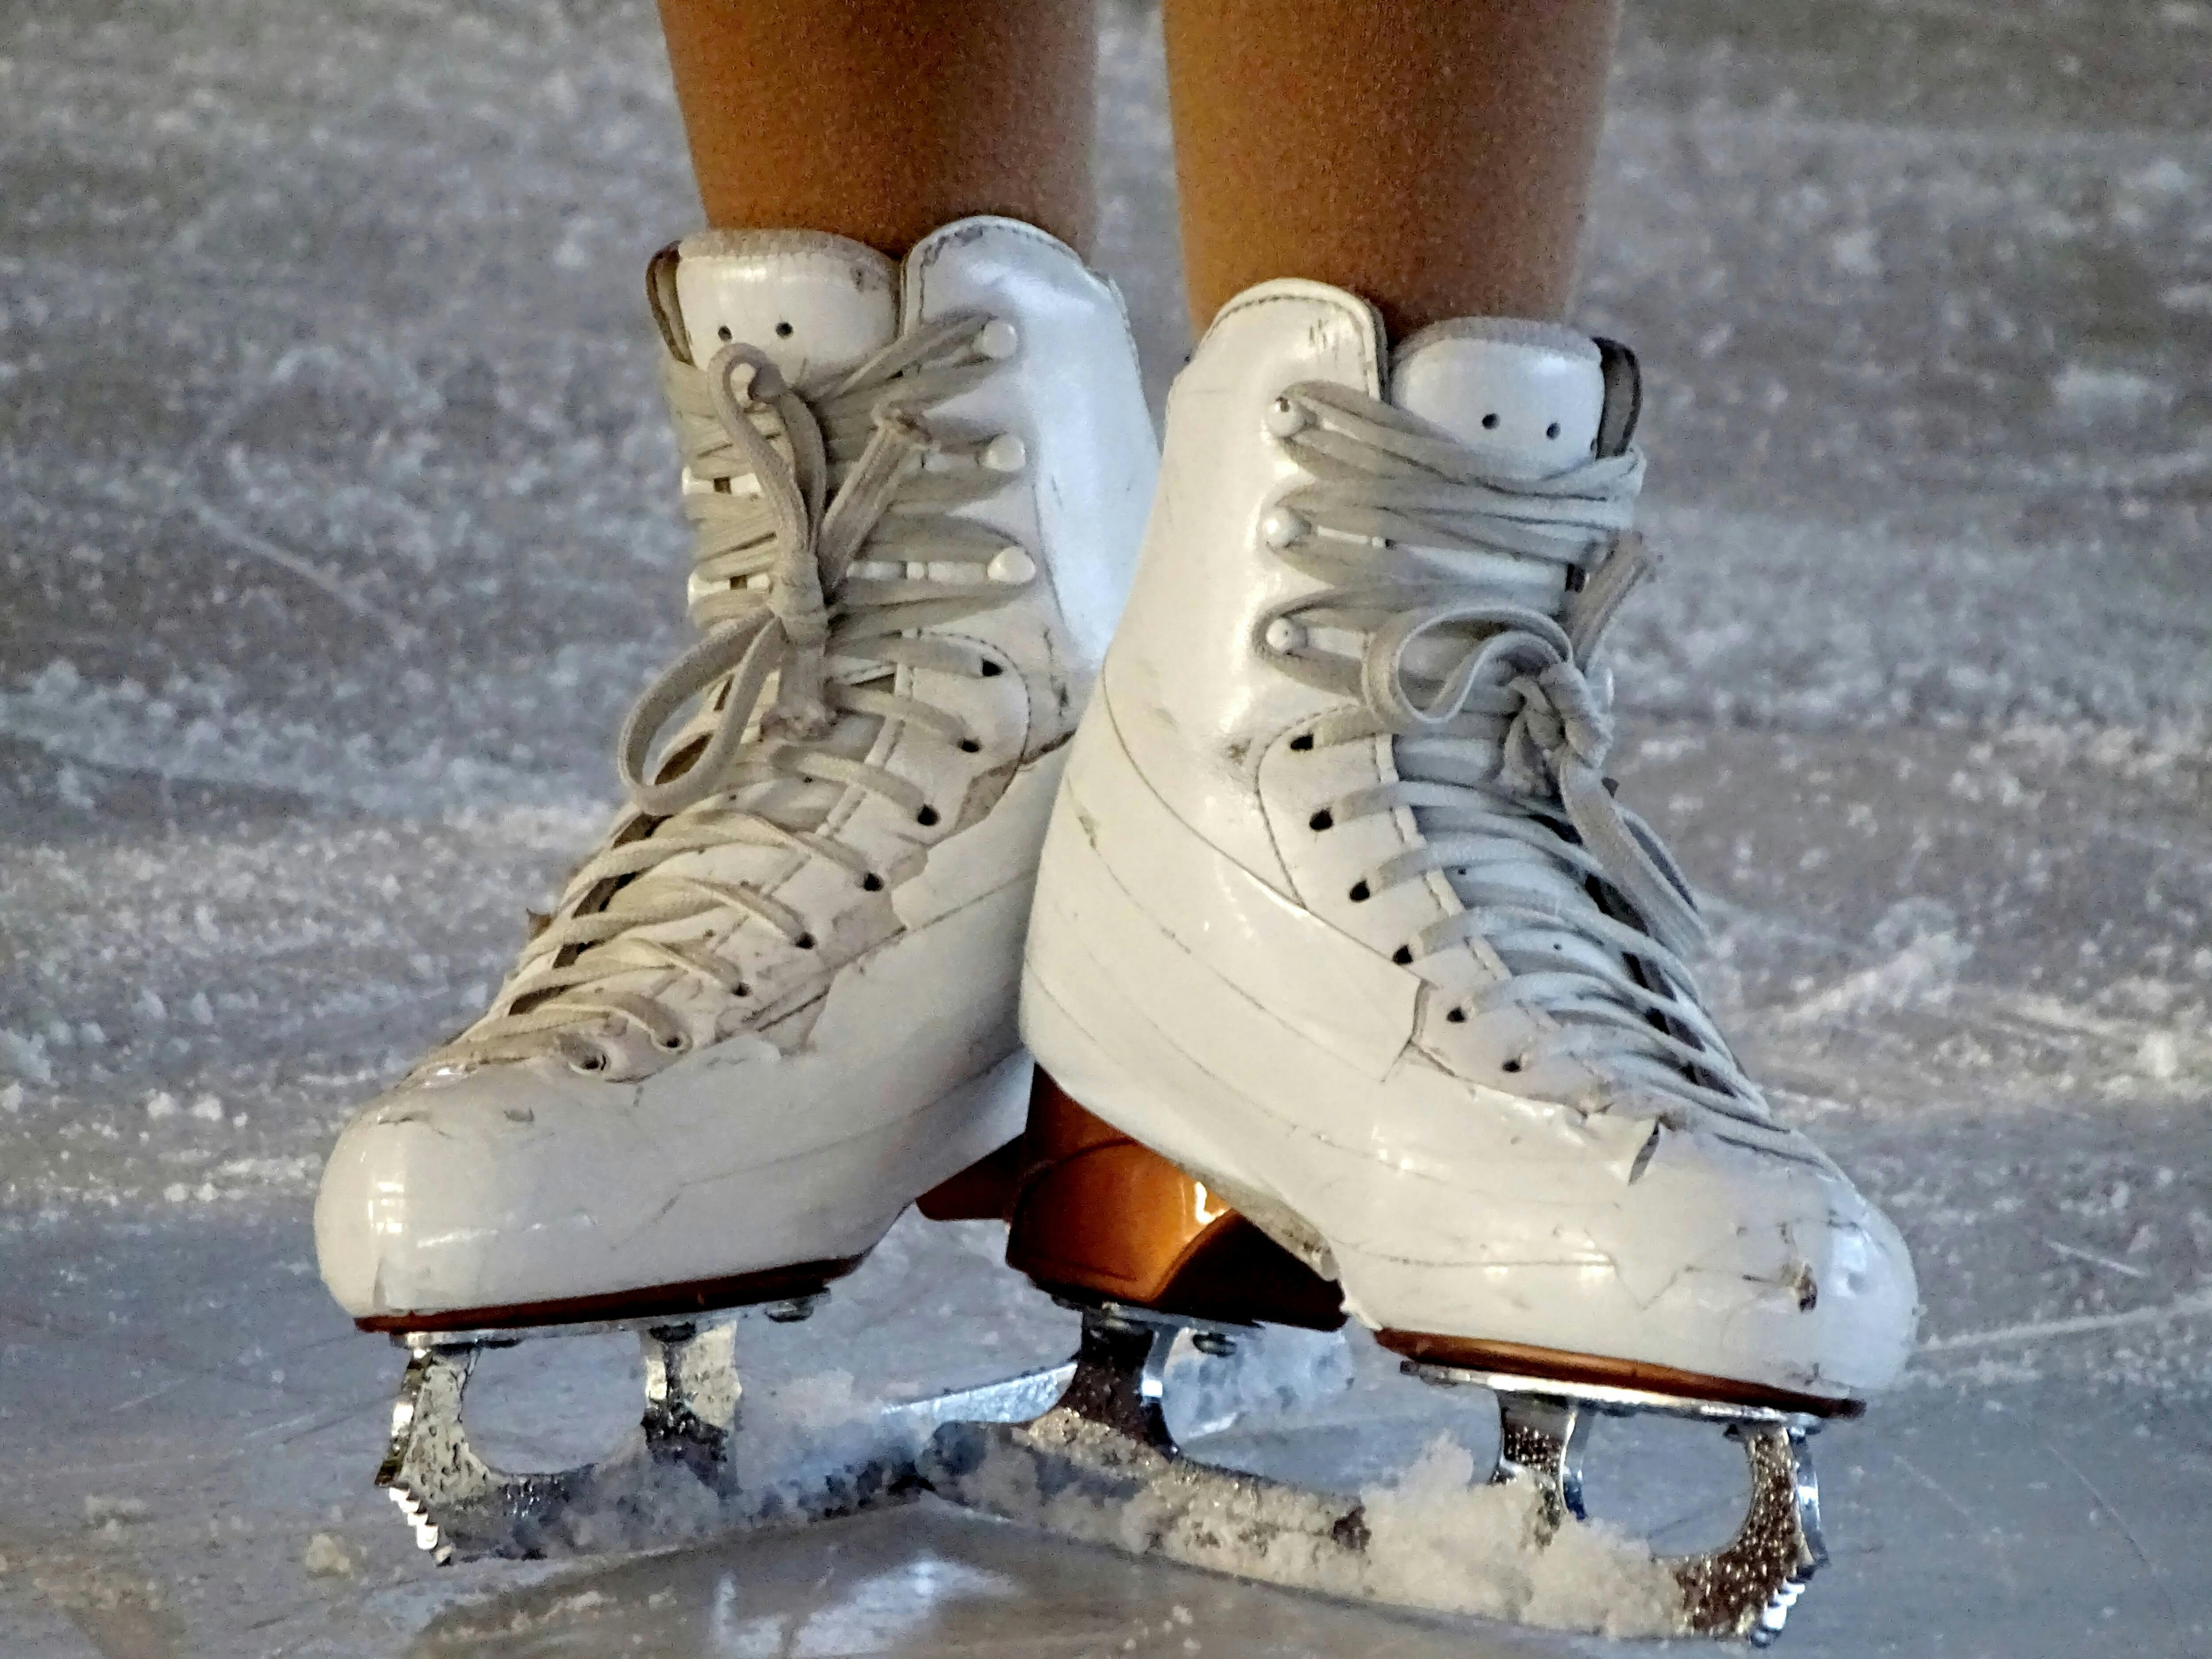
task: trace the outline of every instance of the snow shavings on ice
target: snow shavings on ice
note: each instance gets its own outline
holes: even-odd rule
[[[1525,1478],[1498,1485],[1478,1485],[1474,1455],[1448,1436],[1439,1436],[1393,1481],[1364,1489],[1361,1495],[1370,1537],[1363,1588],[1376,1600],[1616,1637],[1662,1636],[1680,1632],[1683,1609],[1677,1582],[1647,1547],[1601,1522],[1568,1522],[1547,1536],[1540,1489]]]
[[[1267,1583],[1340,1597],[1620,1637],[1680,1634],[1685,1610],[1672,1572],[1645,1547],[1600,1522],[1546,1525],[1541,1492],[1530,1479],[1478,1485],[1474,1455],[1447,1433],[1435,1438],[1395,1478],[1365,1486],[1357,1502],[1292,1483],[1255,1479],[1137,1447],[1094,1423],[1051,1415],[1029,1428],[963,1436],[932,1479],[959,1503],[1054,1534]]]
[[[302,1568],[310,1577],[350,1578],[358,1570],[356,1562],[341,1540],[327,1532],[317,1532],[311,1537],[302,1556]]]
[[[0,1030],[0,1061],[28,1082],[50,1086],[54,1080],[51,1062],[46,1054],[45,1039],[37,1033],[27,1036],[11,1030]],[[21,1085],[13,1085],[15,1104],[8,1109],[15,1110],[21,1099]]]
[[[1972,948],[1947,931],[1922,934],[1883,962],[1850,975],[1825,991],[1769,1016],[1778,1025],[1816,1028],[1883,1011],[1940,1003],[1950,992],[1960,969],[1972,955]]]
[[[655,1468],[645,1461],[635,1428],[626,1428],[615,1449],[596,1462],[610,1474],[565,1514],[547,1552],[558,1554],[646,1550],[869,1506],[912,1491],[915,1462],[938,1418],[859,1383],[849,1370],[832,1368],[744,1382],[731,1457],[735,1490],[719,1498],[687,1476]],[[1290,1410],[1343,1392],[1353,1373],[1342,1339],[1331,1334],[1273,1329],[1251,1334],[1228,1359],[1210,1358],[1182,1343],[1170,1362],[1170,1393],[1177,1417],[1194,1435],[1221,1429],[1252,1413]],[[602,1406],[611,1378],[598,1377],[590,1402],[566,1394],[551,1373],[561,1355],[540,1346],[513,1356],[519,1392],[506,1395],[489,1411],[544,1428],[545,1419]],[[471,1427],[477,1449],[493,1466],[518,1473],[548,1467],[542,1443],[507,1437],[493,1416],[489,1427]],[[509,1370],[495,1353],[481,1369],[480,1383]],[[470,1413],[490,1402],[471,1393]]]

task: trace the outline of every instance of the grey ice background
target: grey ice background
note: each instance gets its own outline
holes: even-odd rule
[[[14,1659],[273,1655],[1565,1653],[1595,1644],[1382,1617],[1088,1555],[922,1509],[604,1569],[427,1568],[368,1486],[396,1357],[347,1328],[316,1283],[305,1221],[320,1154],[347,1107],[476,1007],[520,937],[520,913],[595,831],[618,712],[679,637],[680,543],[638,289],[643,256],[696,221],[650,7],[641,0],[10,1],[0,12],[0,1650]],[[1635,737],[1626,781],[1713,896],[1717,995],[1787,1110],[1858,1173],[1911,1236],[1927,1299],[1924,1348],[1897,1397],[1821,1443],[1833,1555],[1785,1639],[1796,1655],[2187,1656],[2212,1650],[2212,849],[2206,738],[2212,707],[2212,141],[2205,129],[2212,6],[2189,3],[1632,0],[1577,316],[1638,345],[1650,379],[1649,529],[1670,565],[1627,620],[1617,665]],[[976,1381],[1066,1346],[1069,1322],[996,1270],[989,1232],[904,1226],[823,1316],[757,1353],[770,1383],[850,1372],[871,1397]],[[1157,40],[1141,11],[1106,11],[1103,261],[1129,292],[1157,391],[1184,351]],[[586,1440],[629,1403],[581,1348],[507,1377],[509,1425],[528,1443]],[[1371,1463],[1436,1414],[1365,1355],[1360,1387],[1277,1451]],[[1718,1512],[1705,1446],[1606,1475],[1600,1505],[1687,1537]],[[307,1571],[320,1533],[347,1570]]]

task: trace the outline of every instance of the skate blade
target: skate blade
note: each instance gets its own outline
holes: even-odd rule
[[[1364,1503],[1189,1459],[1180,1452],[1162,1414],[1165,1361],[1179,1322],[1111,1307],[1087,1313],[1073,1377],[1054,1407],[1028,1423],[951,1423],[936,1434],[917,1464],[922,1479],[937,1494],[970,1509],[1082,1541],[1301,1590],[1429,1611],[1474,1611],[1511,1618],[1512,1593],[1475,1586],[1440,1587],[1436,1600],[1394,1594],[1403,1576],[1380,1570]],[[1553,1551],[1585,1528],[1578,1465],[1594,1417],[1654,1412],[1719,1422],[1743,1449],[1753,1477],[1750,1504],[1735,1539],[1713,1553],[1656,1559],[1645,1574],[1662,1595],[1636,1614],[1662,1621],[1651,1633],[1771,1642],[1813,1572],[1826,1562],[1808,1440],[1817,1418],[1609,1388],[1584,1392],[1556,1381],[1407,1364],[1407,1371],[1439,1385],[1479,1385],[1495,1392],[1502,1417],[1501,1449],[1491,1484],[1523,1483],[1534,1497],[1516,1570],[1526,1573],[1531,1555]]]
[[[397,1338],[410,1356],[393,1412],[389,1448],[376,1476],[412,1528],[418,1546],[441,1565],[468,1559],[588,1554],[693,1542],[746,1526],[829,1517],[910,1497],[920,1489],[913,1456],[932,1430],[947,1420],[1030,1417],[1047,1408],[1068,1384],[1070,1364],[890,1407],[853,1460],[763,1491],[746,1491],[732,1463],[743,1391],[736,1359],[736,1310],[708,1320],[617,1322],[555,1327],[539,1334],[507,1329],[413,1333]],[[635,1330],[644,1351],[645,1404],[640,1425],[609,1457],[562,1471],[511,1473],[491,1467],[471,1445],[462,1411],[468,1380],[481,1353],[537,1335],[587,1334]],[[745,1310],[782,1322],[805,1317],[818,1297]]]

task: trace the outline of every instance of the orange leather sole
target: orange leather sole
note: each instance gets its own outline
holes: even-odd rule
[[[358,1329],[390,1334],[528,1328],[648,1319],[674,1320],[763,1303],[785,1301],[814,1294],[860,1266],[862,1257],[805,1263],[738,1275],[536,1303],[461,1310],[388,1315],[356,1319]]]
[[[1432,1335],[1385,1329],[1377,1333],[1379,1345],[1417,1363],[1501,1373],[1533,1378],[1629,1389],[1699,1401],[1779,1410],[1829,1419],[1853,1419],[1863,1413],[1863,1401],[1817,1396],[1638,1361],[1610,1358],[1516,1343]]]

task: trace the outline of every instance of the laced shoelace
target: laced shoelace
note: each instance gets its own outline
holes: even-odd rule
[[[702,369],[667,356],[663,377],[686,463],[686,510],[695,532],[689,615],[702,636],[646,688],[621,729],[618,764],[632,808],[570,878],[552,915],[530,942],[489,1014],[422,1063],[427,1071],[555,1051],[586,1073],[607,1063],[592,1033],[629,1021],[671,1053],[689,1046],[687,1029],[652,993],[679,979],[700,980],[730,999],[750,993],[738,966],[702,944],[642,937],[640,930],[726,912],[759,921],[798,950],[817,947],[803,917],[759,884],[667,867],[682,856],[744,843],[829,860],[870,891],[884,885],[861,854],[818,830],[847,789],[890,800],[926,830],[939,821],[923,789],[860,757],[884,724],[919,728],[969,753],[980,745],[957,714],[878,684],[902,668],[992,675],[1000,665],[925,630],[1012,602],[1033,583],[1035,562],[1002,534],[957,516],[1024,465],[1017,439],[962,440],[932,430],[923,412],[976,386],[1012,349],[1009,325],[966,313],[924,325],[811,396],[787,387],[765,356],[740,342],[723,346]],[[697,712],[664,744],[670,721],[696,698]]]
[[[1305,684],[1351,702],[1313,728],[1314,746],[1391,736],[1397,778],[1328,804],[1317,829],[1408,808],[1420,842],[1366,874],[1350,893],[1355,902],[1442,872],[1462,904],[1401,945],[1394,959],[1406,965],[1481,939],[1510,975],[1462,1003],[1457,1018],[1516,1005],[1551,1014],[1553,1024],[1519,1061],[1570,1055],[1649,1090],[1763,1126],[1769,1112],[1705,1009],[1686,957],[1705,937],[1686,880],[1652,830],[1614,799],[1603,769],[1613,738],[1610,677],[1589,665],[1618,606],[1652,565],[1630,525],[1644,461],[1634,449],[1534,482],[1505,477],[1478,453],[1389,404],[1322,382],[1296,385],[1274,404],[1268,424],[1311,480],[1285,496],[1263,528],[1279,556],[1325,588],[1273,606],[1259,618],[1255,646],[1263,661]],[[1565,585],[1560,616],[1546,610]]]

